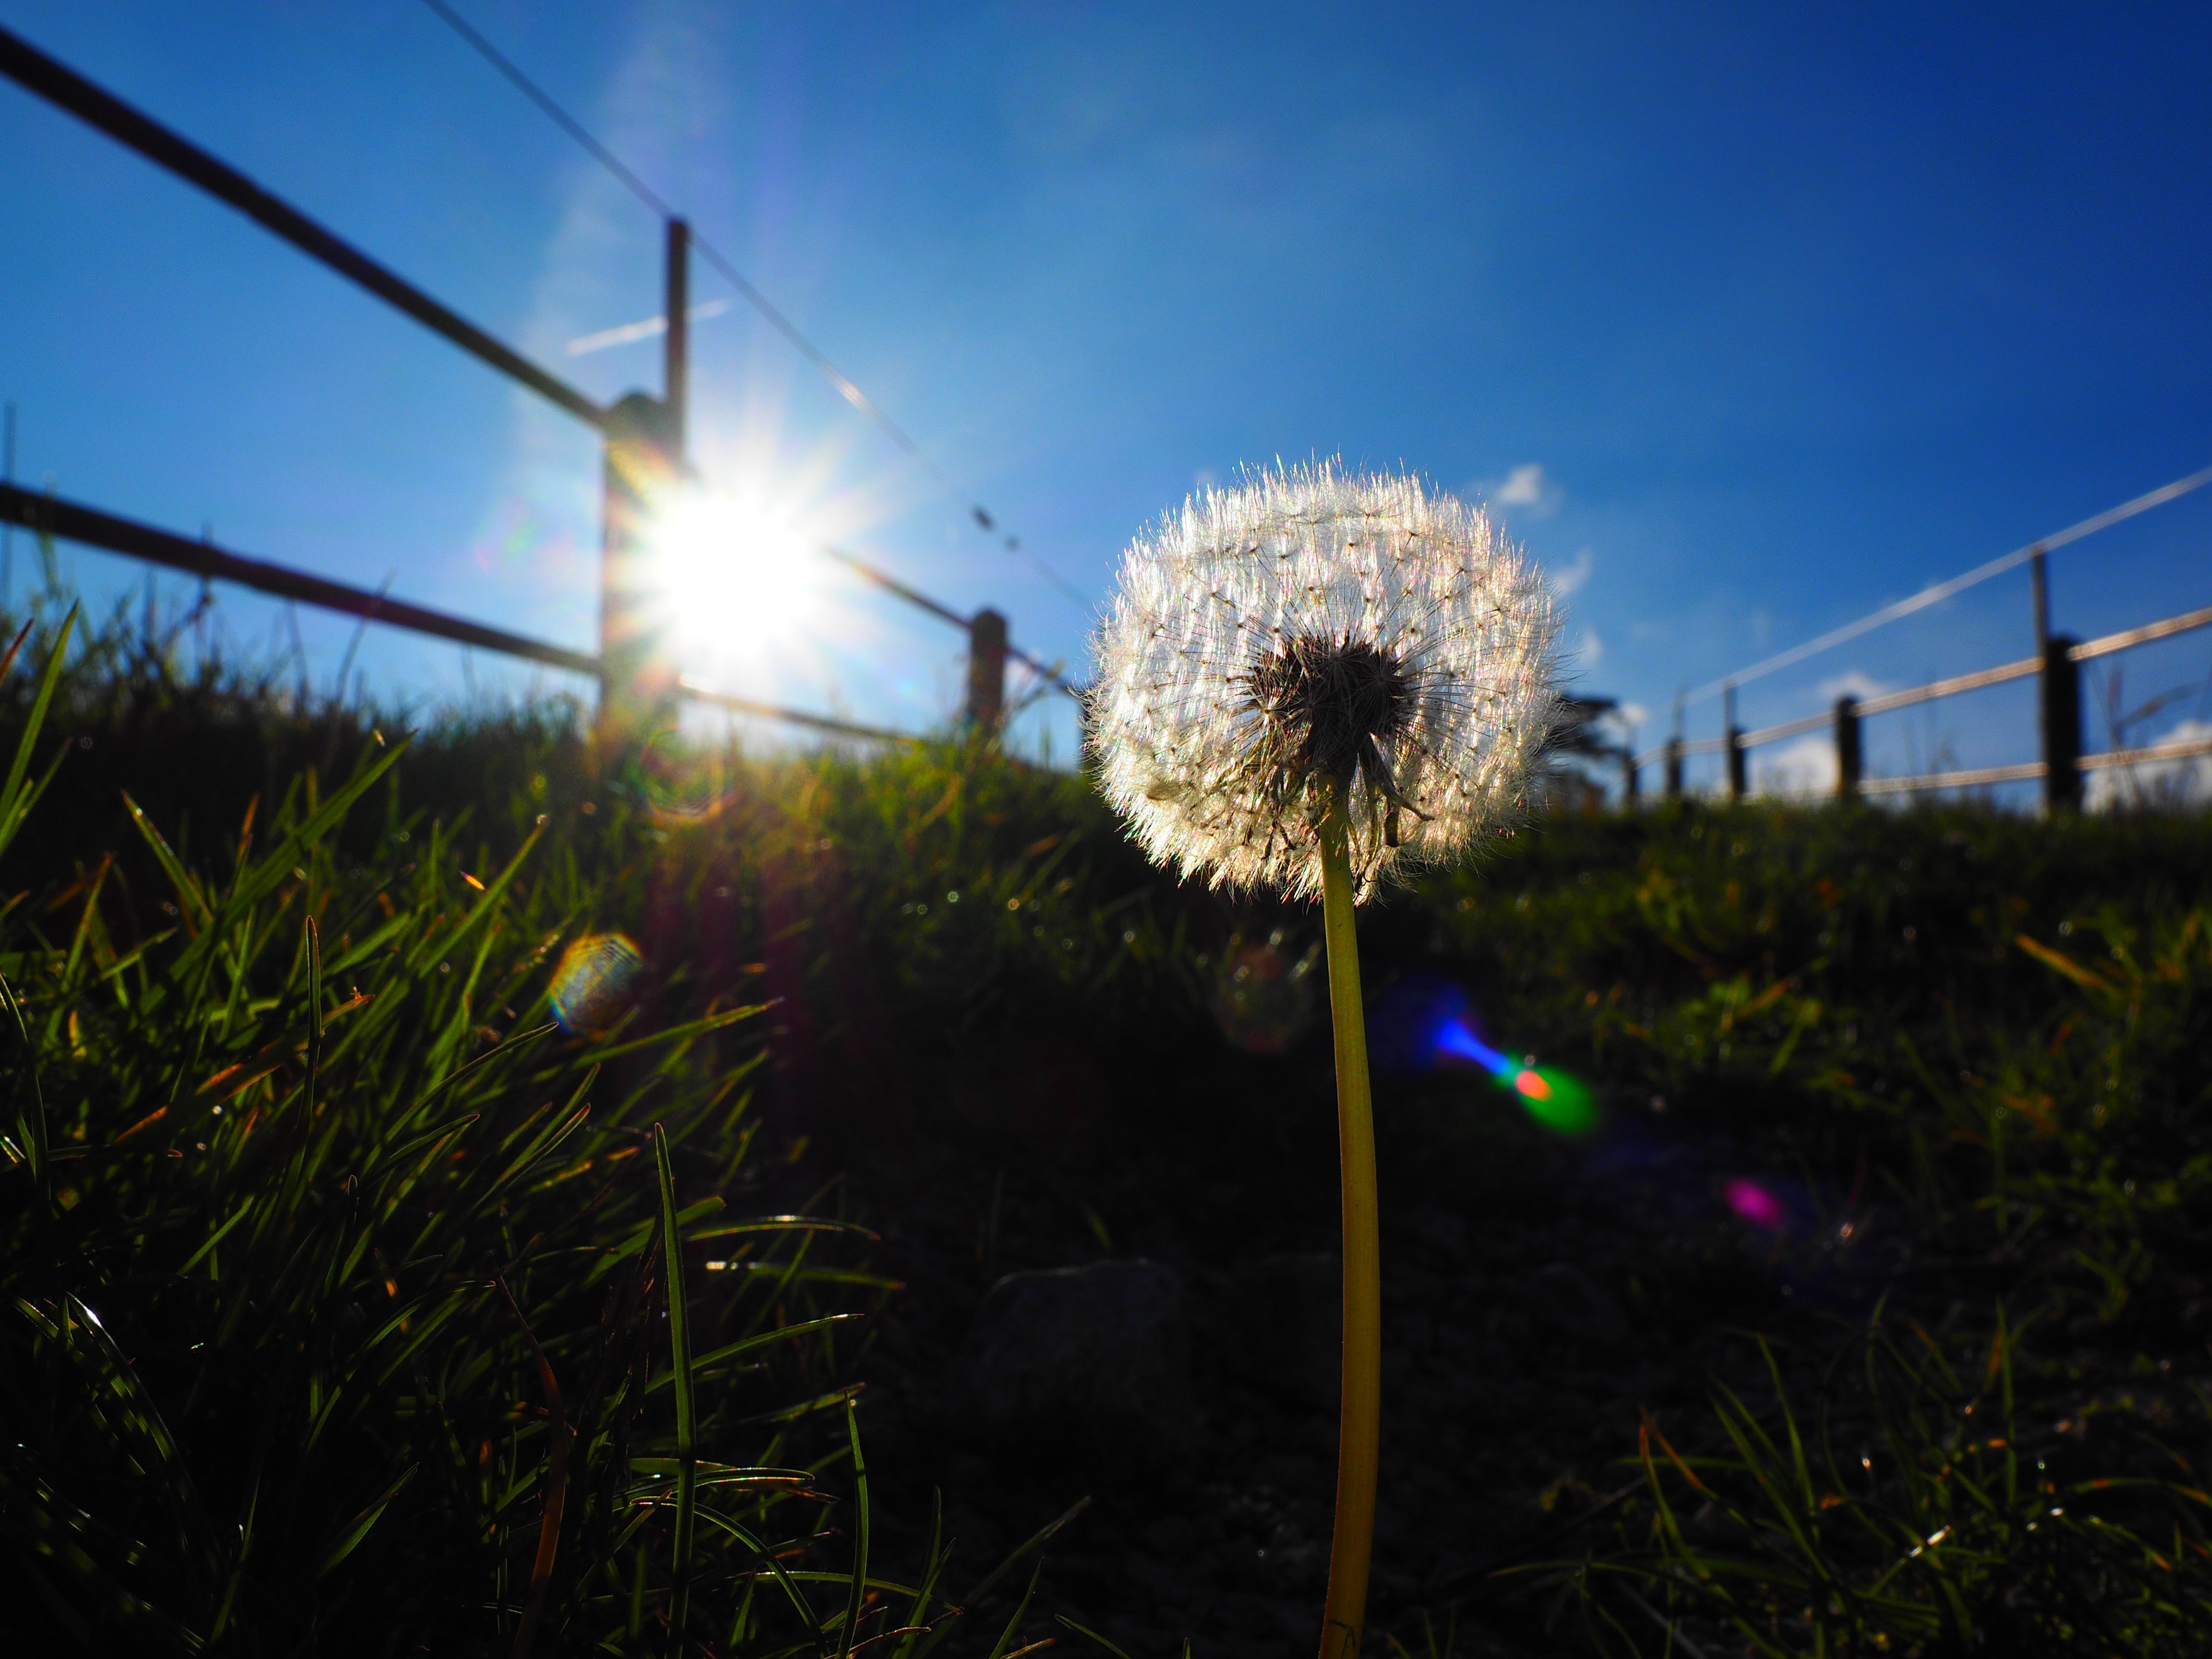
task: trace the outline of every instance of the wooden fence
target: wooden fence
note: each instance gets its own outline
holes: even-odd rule
[[[0,27],[0,74],[254,220],[273,234],[599,432],[604,441],[599,650],[594,654],[539,641],[263,560],[252,559],[76,502],[0,484],[0,521],[372,621],[589,675],[599,683],[601,731],[626,738],[669,716],[678,699],[697,701],[842,736],[912,741],[914,736],[740,697],[678,673],[651,607],[653,519],[665,493],[698,481],[684,456],[688,408],[689,226],[678,217],[665,223],[664,390],[659,399],[636,392],[605,406],[554,375],[214,155],[110,94],[9,30]],[[963,631],[969,643],[964,718],[971,726],[994,732],[1004,720],[1006,663],[1022,662],[1046,685],[1076,693],[1058,669],[1010,642],[1006,615],[988,606],[969,616],[942,604],[841,550],[818,549],[880,588]]]
[[[2039,653],[2029,658],[1870,697],[1840,696],[1831,710],[1748,731],[1737,726],[1734,686],[1723,687],[1723,734],[1719,738],[1686,741],[1678,734],[1656,749],[1625,757],[1625,783],[1631,801],[1638,796],[1639,767],[1655,759],[1663,763],[1665,794],[1671,799],[1682,795],[1685,758],[1692,755],[1724,754],[1729,798],[1740,800],[1747,793],[1750,750],[1826,728],[1832,732],[1837,763],[1836,793],[1844,797],[1898,794],[2042,780],[2045,806],[2052,811],[2079,810],[2087,773],[2212,755],[2212,737],[2196,737],[2141,747],[2086,753],[2081,735],[2081,665],[2095,659],[2212,625],[2210,606],[2087,641],[2048,633],[2045,556],[2037,553],[2033,564]],[[1863,771],[1863,721],[1876,715],[2028,678],[2038,679],[2041,758],[2003,765],[1896,777],[1868,777]]]

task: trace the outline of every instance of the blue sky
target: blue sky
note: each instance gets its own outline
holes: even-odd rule
[[[2210,13],[2202,8],[1333,7],[749,5],[459,0],[462,10],[669,196],[927,450],[936,477],[906,460],[740,305],[696,325],[695,453],[703,467],[962,607],[996,603],[1031,648],[1079,665],[1094,604],[1130,533],[1201,482],[1281,456],[1407,466],[1488,499],[1568,592],[1580,684],[1642,707],[1654,743],[1674,694],[2212,460]],[[10,237],[0,260],[0,393],[20,406],[20,477],[224,544],[587,647],[593,641],[597,459],[585,431],[240,218],[11,86],[0,86]],[[571,356],[568,342],[658,311],[659,226],[416,1],[0,0],[0,21],[196,140],[599,397],[658,382],[653,342]],[[958,692],[958,636],[822,571],[799,591],[695,606],[694,665],[754,694],[912,726],[943,717]],[[1746,690],[1747,725],[1810,712],[1842,686],[1897,686],[2025,654],[2027,583],[2016,574]],[[2212,602],[2212,489],[2056,556],[2057,623],[2091,635]],[[2027,690],[2016,687],[1890,718],[1869,732],[1875,770],[2031,758]],[[449,697],[532,678],[440,647],[373,634],[360,659],[380,693]],[[2126,659],[2123,703],[2212,677],[2212,635]],[[301,618],[319,683],[335,672],[349,628]],[[968,520],[978,498],[1085,604]],[[232,637],[266,648],[274,608],[227,594]],[[137,579],[119,561],[76,551],[74,574],[102,593]],[[1072,710],[1046,702],[1024,738],[1071,750]],[[2184,697],[2132,735],[2212,713]],[[731,297],[702,267],[695,299]]]

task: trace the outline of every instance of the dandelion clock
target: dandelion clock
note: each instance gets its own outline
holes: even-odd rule
[[[1532,770],[1556,720],[1554,603],[1536,569],[1476,510],[1411,477],[1355,474],[1323,464],[1255,475],[1237,488],[1206,490],[1140,535],[1124,556],[1116,592],[1097,638],[1087,732],[1104,792],[1152,858],[1212,884],[1322,901],[1334,1036],[1342,1166],[1344,1344],[1337,1507],[1322,1643],[1323,1659],[1358,1655],[1370,1557],[1379,1437],[1380,1281],[1374,1146],[1353,908],[1389,879],[1449,860],[1522,809]]]

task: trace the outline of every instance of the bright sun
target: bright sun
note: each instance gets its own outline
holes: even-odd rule
[[[820,603],[821,559],[792,525],[757,496],[690,489],[676,496],[662,508],[658,543],[659,582],[674,641],[686,659],[744,658],[806,635]]]

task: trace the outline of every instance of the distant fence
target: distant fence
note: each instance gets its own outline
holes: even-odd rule
[[[1736,725],[1735,687],[1723,688],[1724,731],[1720,738],[1686,741],[1678,734],[1654,750],[1625,755],[1625,783],[1632,801],[1639,793],[1639,767],[1656,759],[1663,763],[1665,795],[1681,796],[1685,759],[1692,755],[1724,754],[1729,798],[1740,800],[1747,792],[1750,750],[1824,729],[1833,732],[1838,796],[1898,794],[2042,780],[2045,805],[2055,811],[2079,809],[2087,773],[2212,754],[2212,737],[2197,737],[2148,746],[2085,753],[2081,735],[2081,666],[2083,662],[2212,625],[2211,606],[2087,641],[2047,633],[2047,579],[2041,551],[2033,560],[2039,653],[2026,659],[1870,697],[1840,696],[1829,711],[1746,732]],[[1863,722],[1872,716],[2027,678],[2038,678],[2041,758],[2004,765],[1897,777],[1865,776]]]

